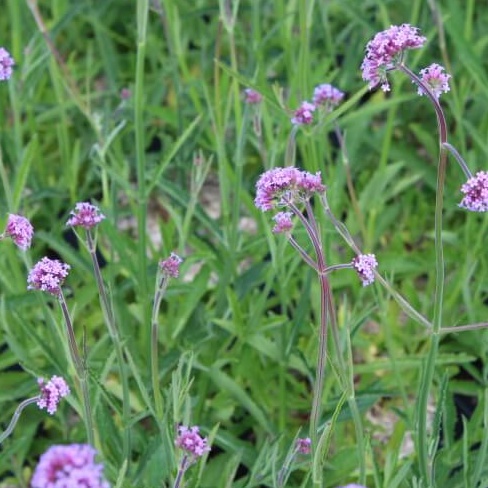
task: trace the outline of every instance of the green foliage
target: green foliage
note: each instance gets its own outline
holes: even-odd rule
[[[365,251],[377,254],[380,271],[417,310],[431,320],[435,282],[433,230],[438,145],[434,110],[402,73],[392,73],[392,92],[367,92],[359,70],[366,42],[379,30],[406,22],[419,26],[429,39],[428,47],[409,53],[408,63],[415,71],[432,62],[442,62],[452,75],[451,92],[440,98],[448,119],[449,141],[463,153],[472,171],[483,169],[488,153],[487,9],[473,0],[424,1],[221,1],[221,9],[234,4],[236,19],[224,18],[218,2],[158,0],[152,2],[121,0],[38,1],[47,34],[37,25],[27,0],[5,0],[0,21],[0,44],[10,49],[17,63],[12,81],[0,83],[0,229],[9,211],[29,217],[36,231],[32,249],[23,254],[7,239],[0,241],[0,424],[6,427],[19,401],[36,394],[36,376],[65,375],[74,392],[52,417],[29,405],[13,434],[0,448],[0,487],[27,486],[39,456],[53,443],[86,442],[81,406],[69,360],[63,321],[54,299],[25,289],[29,268],[43,255],[58,256],[73,267],[65,288],[79,346],[85,350],[99,454],[112,487],[170,487],[182,455],[173,447],[177,424],[199,425],[213,451],[186,472],[186,487],[277,487],[277,476],[298,435],[306,437],[311,407],[318,342],[319,293],[316,276],[282,237],[271,233],[272,221],[253,206],[255,181],[264,170],[284,165],[290,145],[290,114],[318,83],[332,83],[347,93],[347,101],[316,129],[297,131],[295,164],[308,171],[322,171],[330,205]],[[311,486],[316,469],[322,471],[326,488],[358,481],[360,458],[365,462],[367,487],[423,487],[411,438],[415,430],[416,396],[429,345],[427,330],[410,319],[381,285],[363,289],[352,270],[337,270],[330,277],[336,302],[340,343],[351,356],[354,400],[365,428],[363,452],[359,452],[352,404],[344,397],[333,346],[325,380],[319,458],[298,457],[290,468],[287,487]],[[436,486],[487,486],[488,364],[486,328],[442,335],[431,399]],[[485,215],[469,214],[457,206],[464,177],[451,157],[446,176],[444,236],[446,272],[443,327],[485,322],[488,293],[487,222]],[[130,416],[123,414],[124,388],[111,338],[105,325],[88,252],[66,229],[65,222],[76,201],[97,201],[107,218],[98,229],[97,246],[105,262],[102,272],[114,310],[129,381]],[[158,261],[174,251],[185,258],[179,278],[171,280],[159,314],[159,378],[165,409],[163,419],[155,414],[150,372],[151,308]],[[349,263],[353,256],[320,210],[318,216],[329,263]],[[347,171],[333,131],[335,122],[343,132],[360,212],[354,210],[346,184]],[[241,91],[251,86],[265,95],[260,111],[262,135],[253,130],[254,109],[244,103]],[[124,457],[124,426],[131,432],[131,458]],[[297,231],[297,241],[308,247],[306,235]],[[119,97],[123,87],[132,91],[129,100]],[[49,38],[60,58],[49,50]]]

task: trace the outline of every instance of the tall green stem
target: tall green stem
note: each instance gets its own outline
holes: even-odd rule
[[[158,421],[161,421],[163,416],[163,399],[160,391],[159,378],[158,344],[159,342],[159,329],[158,316],[161,302],[169,282],[169,278],[167,275],[158,273],[156,281],[156,289],[152,311],[151,324],[151,371],[153,392],[155,404],[155,409]]]
[[[92,262],[101,306],[105,321],[113,344],[115,349],[122,388],[122,399],[123,403],[122,408],[122,416],[124,433],[123,444],[123,451],[125,460],[130,463],[130,446],[131,442],[130,423],[130,397],[128,377],[123,354],[121,339],[115,321],[115,317],[111,301],[109,299],[96,254],[96,248],[95,241],[89,229],[86,229],[86,238],[87,246]]]
[[[137,28],[138,32],[135,82],[134,111],[136,155],[138,197],[137,206],[138,237],[139,283],[142,312],[143,314],[143,324],[149,323],[148,288],[147,278],[146,233],[146,208],[147,200],[145,178],[146,178],[145,171],[146,167],[145,160],[145,138],[144,115],[144,66],[146,46],[147,28],[149,4],[149,0],[139,0],[137,3]],[[142,342],[145,347],[149,348],[149,340],[146,327],[142,327]]]
[[[86,365],[82,359],[76,342],[73,325],[65,299],[62,290],[59,290],[58,298],[65,322],[70,353],[71,357],[80,386],[82,394],[82,401],[84,412],[83,418],[87,434],[87,438],[88,442],[91,446],[95,446],[95,434],[88,386]]]
[[[436,278],[434,298],[434,312],[429,350],[424,369],[419,390],[419,400],[417,408],[417,440],[419,456],[420,472],[426,486],[434,486],[432,458],[435,453],[429,453],[428,444],[427,412],[429,395],[435,372],[435,366],[439,345],[439,335],[442,324],[442,312],[444,289],[444,274],[445,276],[442,236],[443,203],[447,158],[447,149],[445,145],[447,141],[447,126],[442,108],[437,99],[419,77],[403,64],[398,68],[408,75],[414,83],[421,87],[433,104],[437,118],[439,133],[439,159],[438,166],[435,211],[435,260]]]

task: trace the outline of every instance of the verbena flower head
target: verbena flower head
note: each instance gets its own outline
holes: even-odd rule
[[[387,71],[394,69],[401,61],[405,50],[422,47],[426,41],[425,37],[419,35],[419,29],[408,24],[403,24],[399,26],[392,26],[388,29],[378,33],[368,43],[366,47],[366,55],[361,66],[363,80],[368,81],[370,90],[381,83],[381,89],[386,92],[390,90],[390,86],[386,77]]]
[[[10,236],[14,243],[21,249],[25,251],[30,247],[34,232],[33,226],[31,224],[28,219],[22,216],[14,214],[9,214],[5,232],[6,235]]]
[[[468,210],[475,212],[484,212],[488,211],[488,171],[481,171],[476,173],[476,175],[468,180],[461,188],[461,192],[465,195],[459,206]]]
[[[43,378],[38,378],[38,383],[41,392],[37,404],[40,409],[46,409],[49,414],[54,414],[61,399],[69,394],[70,390],[67,384],[63,378],[58,376],[54,376],[46,384]]]
[[[103,477],[103,465],[95,463],[95,458],[97,451],[89,445],[85,444],[73,444],[69,445],[53,445],[41,456],[38,464],[35,469],[31,482],[31,488],[110,488],[109,484]]]
[[[13,59],[9,53],[4,47],[0,47],[0,80],[9,80],[12,75],[13,71],[12,67],[13,67],[15,63]]]
[[[132,94],[131,90],[128,88],[122,88],[119,95],[122,100],[127,100],[131,98]]]
[[[210,451],[210,447],[207,444],[207,438],[199,436],[199,429],[196,425],[192,427],[180,426],[178,428],[178,435],[175,441],[175,445],[179,448],[185,451],[193,457],[195,458],[203,456],[206,453]]]
[[[291,219],[292,215],[292,212],[279,212],[272,218],[275,222],[275,227],[271,230],[275,233],[285,233],[290,231],[293,227],[293,223]]]
[[[301,171],[295,167],[286,167],[282,168],[274,168],[262,174],[256,184],[256,194],[255,203],[256,207],[264,211],[270,210],[277,206],[284,206],[291,202],[300,202],[305,200],[315,193],[323,193],[326,188],[322,183],[320,172],[318,172],[314,175],[305,171]]]
[[[169,258],[166,259],[159,262],[159,266],[162,272],[166,274],[171,277],[175,278],[179,276],[179,269],[181,262],[182,264],[183,259],[176,254],[175,253],[171,253]]]
[[[325,106],[328,111],[338,105],[344,98],[344,93],[330,84],[322,84],[317,86],[314,90],[313,103],[317,106]]]
[[[434,63],[429,66],[425,68],[420,71],[420,75],[421,79],[430,89],[434,96],[438,99],[443,92],[446,93],[450,91],[449,82],[451,75],[444,73],[445,69],[438,64]],[[418,95],[425,95],[424,90],[420,87],[418,87]]]
[[[251,89],[252,88],[248,88],[244,90],[244,98],[245,102],[251,105],[255,105],[260,103],[261,102],[263,98],[261,94],[255,90]]]
[[[298,452],[302,454],[306,455],[310,454],[311,450],[311,439],[307,437],[308,438],[298,438],[296,441],[296,447]]]
[[[299,108],[294,111],[294,115],[291,119],[292,124],[297,125],[308,125],[312,124],[314,119],[313,117],[313,113],[316,109],[315,105],[307,101],[303,101],[299,107]]]
[[[44,257],[30,270],[28,277],[28,289],[35,289],[47,292],[55,296],[59,296],[61,292],[61,286],[68,274],[70,267],[69,265],[58,260],[54,260]]]
[[[100,223],[105,217],[100,211],[98,207],[91,204],[87,202],[80,202],[75,205],[75,210],[70,212],[71,216],[67,221],[66,225],[73,226],[80,226],[86,229],[90,229],[94,227]]]
[[[364,287],[373,283],[375,279],[374,270],[378,265],[377,261],[374,254],[363,254],[357,256],[353,259],[351,264],[356,271],[360,278]]]

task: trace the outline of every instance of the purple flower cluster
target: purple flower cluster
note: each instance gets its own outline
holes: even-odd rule
[[[4,81],[9,79],[12,75],[13,71],[12,67],[13,67],[15,63],[13,59],[9,53],[4,47],[0,47],[0,80]]]
[[[192,427],[180,426],[178,428],[178,435],[175,441],[175,445],[179,448],[185,451],[193,457],[196,458],[203,456],[205,453],[209,452],[211,448],[207,445],[207,438],[199,436],[199,427],[195,426]]]
[[[446,93],[450,90],[449,84],[449,80],[452,76],[443,72],[446,70],[438,64],[434,63],[429,66],[425,68],[420,71],[420,75],[422,82],[424,82],[431,91],[434,96],[438,99],[443,92]],[[418,95],[424,95],[424,90],[420,87],[418,87]]]
[[[351,263],[353,267],[356,271],[358,275],[362,282],[363,286],[369,285],[373,283],[375,279],[374,269],[379,265],[374,254],[362,254],[357,256],[353,259]]]
[[[162,272],[163,273],[171,277],[176,278],[179,276],[179,269],[181,262],[182,264],[183,259],[176,254],[175,253],[171,253],[169,258],[166,259],[159,262],[159,266]]]
[[[273,218],[276,224],[272,230],[272,232],[277,233],[284,233],[289,232],[293,228],[293,224],[291,218],[293,214],[290,212],[278,212]]]
[[[426,41],[425,37],[419,35],[419,29],[408,24],[403,24],[399,26],[392,26],[388,29],[378,33],[368,43],[366,47],[366,55],[361,66],[363,79],[369,82],[369,88],[372,89],[381,83],[381,89],[386,92],[391,89],[386,76],[387,71],[394,69],[402,60],[403,56],[405,50],[418,48],[423,46]]]
[[[478,171],[476,175],[468,180],[461,188],[461,192],[465,195],[459,206],[468,210],[475,212],[484,212],[488,211],[488,171]]]
[[[338,105],[342,101],[344,97],[344,93],[330,84],[322,84],[317,86],[314,90],[313,103],[317,106],[325,106],[329,110]]]
[[[65,225],[74,226],[80,226],[86,229],[90,229],[94,227],[102,221],[106,217],[100,212],[99,208],[87,202],[80,202],[75,205],[75,210],[70,212],[71,216]]]
[[[248,88],[244,90],[244,99],[247,104],[254,105],[260,104],[263,98],[261,94],[255,90],[251,89],[252,88]]]
[[[282,168],[274,168],[262,174],[256,184],[256,193],[255,206],[263,211],[268,211],[279,205],[283,206],[290,202],[302,201],[309,198],[314,193],[323,193],[326,188],[322,183],[320,172],[318,172],[314,175],[305,171],[302,171],[295,167],[286,167]]]
[[[54,260],[44,257],[30,270],[28,277],[28,289],[35,289],[47,292],[55,296],[59,296],[61,292],[61,286],[68,274],[70,266],[58,260]]]
[[[31,224],[28,219],[22,216],[14,214],[9,214],[5,232],[6,235],[10,236],[12,240],[21,250],[25,251],[30,247],[34,232],[33,226]]]
[[[54,414],[61,399],[69,394],[70,390],[67,384],[63,378],[58,376],[54,376],[46,384],[43,378],[38,378],[38,383],[41,393],[37,402],[38,407],[41,409],[46,409],[49,414]]]
[[[314,119],[313,117],[313,113],[316,109],[315,105],[307,101],[303,101],[299,107],[299,108],[294,111],[294,115],[291,119],[292,124],[297,126],[302,125],[308,125],[312,124]]]
[[[308,438],[298,438],[296,441],[296,448],[298,452],[304,455],[306,455],[310,454],[311,450],[311,439],[307,437]]]
[[[41,456],[38,464],[33,474],[31,482],[31,488],[110,488],[109,483],[103,479],[103,465],[95,463],[95,458],[97,451],[89,445],[85,444],[73,444],[69,445],[53,445]]]

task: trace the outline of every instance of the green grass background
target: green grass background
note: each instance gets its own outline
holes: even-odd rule
[[[66,289],[80,345],[85,340],[101,455],[112,484],[149,488],[160,486],[175,472],[173,421],[197,424],[212,438],[212,454],[204,465],[190,469],[187,486],[222,487],[268,486],[299,429],[306,436],[317,348],[318,286],[315,277],[281,236],[272,235],[270,218],[253,207],[255,181],[264,170],[284,164],[291,129],[290,110],[312,95],[315,84],[330,82],[354,99],[336,120],[345,134],[350,166],[362,214],[354,213],[346,188],[345,168],[329,122],[314,131],[298,131],[295,163],[306,170],[322,172],[331,205],[366,252],[376,252],[381,272],[422,313],[431,318],[434,283],[433,224],[438,147],[434,110],[401,73],[392,73],[392,93],[366,92],[359,68],[367,41],[378,31],[405,22],[418,26],[428,38],[427,47],[408,53],[408,64],[415,70],[437,61],[452,74],[451,92],[441,97],[449,125],[449,140],[464,156],[473,171],[485,169],[488,150],[487,12],[485,3],[473,0],[414,1],[300,0],[240,1],[234,22],[222,18],[223,3],[208,0],[152,2],[145,26],[141,12],[145,3],[125,0],[39,0],[39,9],[51,40],[65,63],[65,70],[55,61],[26,1],[1,1],[0,44],[12,52],[17,64],[12,81],[0,84],[1,222],[11,211],[25,214],[36,228],[34,247],[24,256],[8,241],[0,242],[0,422],[6,425],[19,401],[35,393],[35,377],[66,373],[67,363],[61,316],[49,298],[26,290],[27,269],[43,255],[57,255],[72,266]],[[358,455],[367,457],[368,487],[417,486],[414,455],[400,456],[401,439],[414,428],[412,420],[427,335],[422,327],[410,320],[380,286],[362,288],[351,270],[331,275],[342,339],[351,334],[357,400],[364,420],[368,451],[357,453],[354,431],[346,405],[335,422],[325,469],[326,487],[357,481]],[[442,424],[443,442],[435,463],[438,486],[473,486],[473,471],[488,485],[484,458],[488,402],[486,330],[446,335],[442,340],[432,401]],[[488,293],[485,215],[468,214],[457,206],[464,177],[452,158],[447,172],[444,238],[446,265],[445,326],[486,321]],[[103,322],[88,255],[65,238],[65,222],[76,201],[97,201],[108,219],[99,228],[99,247],[107,262],[103,271],[116,308],[117,322],[130,355],[133,459],[125,472],[121,446],[121,390],[112,347]],[[30,406],[0,456],[0,486],[26,486],[38,456],[52,443],[84,442],[84,431],[74,412],[80,407],[73,395],[52,418]],[[173,250],[185,258],[181,279],[171,281],[160,317],[160,374],[166,400],[165,430],[159,429],[150,410],[149,321],[157,261]],[[325,218],[320,217],[330,263],[348,262],[353,257]],[[245,106],[241,93],[249,85],[262,92],[262,146],[252,129],[253,109]],[[465,394],[476,408],[464,426],[464,436],[455,439],[454,394]],[[330,367],[326,376],[324,421],[331,418],[342,392]],[[385,441],[377,438],[383,428],[370,421],[373,405],[382,425],[393,412],[399,421]],[[310,462],[302,459],[288,486],[309,486]],[[163,243],[155,246],[141,230],[154,215]],[[201,151],[210,166],[205,182],[197,176],[193,157]],[[203,196],[221,209],[219,217],[210,216]],[[133,97],[121,102],[120,90],[130,88]],[[244,216],[254,224],[242,229]]]

